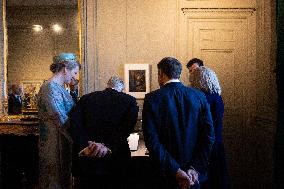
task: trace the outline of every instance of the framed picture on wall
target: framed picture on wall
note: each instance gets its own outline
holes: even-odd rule
[[[125,64],[124,67],[124,73],[125,87],[126,93],[131,95],[138,99],[144,99],[145,95],[145,94],[150,92],[150,77],[149,64]]]
[[[22,81],[23,89],[23,99],[24,107],[29,108],[36,108],[37,99],[37,95],[43,82],[41,80],[37,80],[35,81]]]

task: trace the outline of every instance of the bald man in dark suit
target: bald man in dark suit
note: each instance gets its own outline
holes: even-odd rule
[[[125,188],[123,184],[127,182],[127,177],[125,176],[130,158],[130,152],[127,140],[128,137],[133,130],[137,120],[138,112],[138,107],[135,98],[122,92],[124,85],[123,81],[117,77],[112,77],[108,82],[108,87],[102,91],[98,91],[82,96],[71,115],[71,131],[74,142],[75,155],[74,168],[74,174],[80,179],[80,189],[94,188],[99,189]],[[78,153],[85,148],[86,150],[82,152],[83,156],[78,157]]]

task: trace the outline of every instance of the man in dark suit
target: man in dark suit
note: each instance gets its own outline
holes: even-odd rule
[[[70,94],[75,104],[76,102],[77,104],[78,99],[78,95],[79,91],[78,88],[79,80],[75,79],[72,79],[70,85],[69,84],[70,90]]]
[[[79,187],[83,189],[92,188],[98,189],[102,188],[106,189],[111,188],[124,188],[123,183],[119,182],[126,182],[125,172],[128,166],[128,162],[130,158],[130,152],[127,140],[128,136],[133,130],[137,120],[138,110],[136,99],[129,95],[122,92],[124,85],[123,81],[117,77],[112,77],[108,82],[108,87],[102,91],[98,91],[82,96],[74,110],[71,114],[71,134],[73,138],[75,155],[74,168],[74,175],[78,177],[80,181]],[[81,157],[77,157],[80,151]],[[82,152],[81,150],[85,148]]]
[[[13,115],[21,114],[22,112],[22,101],[21,97],[22,93],[22,86],[18,84],[13,84],[12,87],[12,92],[8,97],[8,114]]]
[[[158,81],[161,88],[146,95],[145,97],[142,116],[143,120],[142,124],[146,146],[149,150],[150,156],[158,167],[162,176],[163,180],[157,188],[169,188],[171,189],[179,187],[183,189],[194,188],[200,188],[198,183],[205,179],[207,166],[211,148],[214,141],[214,133],[209,106],[203,93],[197,90],[184,86],[179,80],[182,68],[180,63],[176,58],[167,57],[158,62]]]

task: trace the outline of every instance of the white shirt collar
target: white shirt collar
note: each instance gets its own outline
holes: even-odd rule
[[[168,81],[164,83],[164,85],[168,83],[175,82],[180,82],[180,80],[178,79],[172,79],[168,80]]]

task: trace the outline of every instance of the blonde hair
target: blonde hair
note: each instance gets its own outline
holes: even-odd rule
[[[221,87],[218,80],[216,73],[212,70],[204,66],[202,66],[200,67],[195,69],[193,73],[189,76],[191,76],[191,86],[200,90],[204,92],[211,93],[216,93],[220,95],[221,95]]]
[[[80,70],[81,66],[80,64],[77,60],[77,56],[75,54],[71,53],[61,53],[58,55],[53,57],[53,62],[50,66],[50,70],[54,73],[60,72],[64,68],[66,67],[67,69],[71,70],[77,67],[78,66]]]

